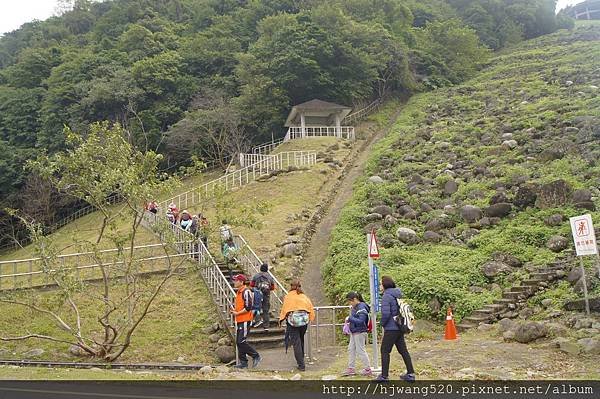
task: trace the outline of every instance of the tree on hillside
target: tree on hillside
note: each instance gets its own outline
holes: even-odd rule
[[[124,137],[125,133],[119,125],[111,126],[107,122],[93,124],[85,137],[66,128],[67,142],[70,149],[50,157],[44,156],[29,165],[42,178],[50,180],[55,188],[96,206],[102,217],[97,235],[93,240],[80,240],[75,243],[78,250],[90,253],[88,257],[97,264],[100,271],[99,299],[92,295],[95,291],[82,280],[77,265],[66,263],[58,257],[60,251],[51,239],[44,235],[38,224],[27,222],[45,278],[57,286],[50,299],[41,300],[35,292],[24,291],[1,294],[0,303],[27,308],[40,317],[50,318],[57,327],[53,331],[26,332],[18,336],[1,336],[1,342],[38,339],[73,345],[89,355],[108,361],[115,361],[131,346],[133,335],[150,312],[155,301],[170,279],[181,271],[185,258],[172,258],[169,254],[169,242],[164,242],[164,273],[156,280],[144,279],[139,272],[144,265],[141,255],[133,249],[138,242],[143,215],[143,205],[159,191],[173,186],[173,181],[163,181],[156,171],[161,157],[153,152],[142,153],[134,149]],[[81,316],[81,302],[96,302],[94,314],[90,317]],[[123,201],[117,206],[110,206],[106,199],[112,194],[119,194]],[[119,249],[108,257],[102,251],[106,246]],[[122,221],[129,226],[124,232],[120,226]]]

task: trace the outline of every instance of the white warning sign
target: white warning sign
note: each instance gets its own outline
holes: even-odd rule
[[[591,215],[587,214],[570,218],[570,222],[577,256],[594,255],[598,253],[597,243],[593,226]]]

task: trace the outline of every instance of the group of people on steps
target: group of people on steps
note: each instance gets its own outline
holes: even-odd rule
[[[233,277],[234,286],[237,290],[235,305],[230,309],[236,320],[236,343],[238,350],[238,364],[234,367],[243,369],[249,367],[249,356],[252,360],[252,367],[256,367],[262,360],[261,356],[246,340],[251,329],[262,326],[266,331],[270,325],[270,294],[275,288],[273,277],[268,271],[268,265],[262,264],[259,272],[249,282],[245,276],[240,274]],[[394,345],[402,357],[407,371],[398,378],[408,382],[414,382],[416,377],[411,358],[407,348],[405,337],[406,331],[403,326],[402,314],[399,303],[402,293],[390,276],[382,276],[379,288],[383,291],[381,306],[381,315],[380,324],[384,332],[380,349],[382,368],[381,372],[373,381],[380,383],[389,382],[390,355]],[[289,293],[285,296],[278,320],[279,327],[285,322],[285,347],[292,346],[298,370],[302,371],[306,370],[305,361],[304,340],[309,323],[315,319],[315,312],[312,302],[303,291],[300,281],[296,279],[291,281]],[[358,374],[371,377],[373,373],[366,347],[371,326],[369,305],[365,303],[361,294],[357,292],[349,292],[346,296],[350,309],[350,314],[346,320],[349,338],[348,351],[348,368],[343,372],[343,376],[353,376]],[[263,297],[261,312],[255,313],[253,305],[253,289],[261,292]],[[356,364],[357,358],[362,362],[363,369],[357,373]]]

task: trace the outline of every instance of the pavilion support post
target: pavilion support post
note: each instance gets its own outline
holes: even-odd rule
[[[301,138],[305,138],[306,134],[305,120],[305,116],[304,113],[302,113],[300,114],[301,128]]]
[[[335,124],[336,132],[335,130],[336,136],[336,137],[341,138],[341,122],[339,113],[338,112],[335,116]]]

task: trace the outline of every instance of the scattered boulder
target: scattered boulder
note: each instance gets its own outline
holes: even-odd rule
[[[372,213],[380,214],[380,215],[384,217],[392,214],[393,213],[393,209],[389,206],[385,205],[381,205],[377,206],[372,209]]]
[[[215,351],[216,356],[217,356],[222,363],[228,363],[234,360],[235,358],[235,351],[233,347],[231,346],[219,346]]]
[[[433,299],[429,301],[428,305],[430,310],[432,314],[437,314],[441,309],[441,305],[440,301],[436,298],[434,297]]]
[[[424,241],[432,243],[438,243],[442,240],[442,236],[438,233],[433,231],[426,231],[424,234],[423,239],[424,237]]]
[[[582,274],[581,273],[581,268],[577,267],[572,269],[571,269],[567,276],[567,281],[572,284],[574,284],[581,279]]]
[[[487,227],[496,225],[501,222],[499,221],[502,219],[495,217],[490,217],[492,218],[485,216],[487,217],[483,217],[479,222],[480,227]]]
[[[218,346],[227,346],[231,345],[231,341],[229,337],[222,337],[224,338],[220,338],[217,342]]]
[[[290,228],[285,231],[286,234],[289,235],[293,236],[297,234],[301,231],[301,228],[299,226],[295,226]]]
[[[561,351],[572,355],[578,355],[581,351],[581,350],[580,346],[576,343],[571,341],[566,340],[561,340],[559,343],[559,347]]]
[[[365,222],[372,222],[377,221],[383,219],[383,217],[381,214],[377,213],[370,213],[365,216],[364,219]]]
[[[369,181],[370,182],[376,184],[380,184],[384,183],[384,180],[379,176],[374,175],[376,176],[372,176],[368,179]]]
[[[300,254],[300,246],[294,243],[290,243],[283,246],[282,251],[282,255],[285,257],[291,258],[292,257]]]
[[[79,357],[84,357],[89,356],[89,353],[84,350],[80,347],[76,345],[71,345],[69,348],[69,353],[74,356]]]
[[[585,338],[578,340],[578,344],[582,347],[583,352],[587,354],[597,355],[600,354],[600,337],[598,338]]]
[[[498,203],[493,205],[492,205],[484,210],[486,216],[490,217],[498,217],[500,218],[505,217],[509,215],[512,209],[512,208],[511,204],[507,203]]]
[[[503,133],[501,137],[502,139],[503,140],[509,140],[513,139],[513,134],[511,133],[504,133],[504,135]]]
[[[510,341],[514,340],[515,336],[515,332],[511,330],[507,330],[509,331],[506,331],[502,334],[504,341]]]
[[[397,238],[404,243],[409,245],[418,243],[420,241],[419,238],[414,230],[408,228],[402,227],[401,227],[397,229],[396,234]]]
[[[467,222],[470,223],[474,223],[481,219],[483,217],[483,213],[480,208],[470,205],[464,205],[460,210],[460,214],[463,219]]]
[[[448,228],[454,227],[454,222],[446,215],[430,219],[426,224],[425,227],[426,230],[438,232],[443,229]]]
[[[492,324],[483,323],[479,325],[478,328],[479,331],[490,331],[494,329],[496,327]]]
[[[491,278],[496,277],[498,274],[510,272],[512,270],[510,266],[502,262],[494,261],[489,261],[482,266],[482,272],[486,277]]]
[[[504,263],[512,267],[520,267],[523,265],[521,261],[516,257],[513,255],[506,253],[500,252],[496,252],[492,254],[492,256],[493,260]]]
[[[586,189],[578,189],[573,192],[572,199],[573,203],[578,203],[591,201],[592,199],[592,193],[590,190]]]
[[[512,139],[510,140],[506,140],[502,142],[502,146],[503,148],[512,149],[516,148],[518,146],[518,142],[516,140]]]
[[[449,196],[457,192],[458,190],[458,184],[457,182],[453,180],[449,180],[449,181],[445,183],[443,192],[444,192],[445,195]]]
[[[479,234],[479,230],[472,228],[468,228],[462,232],[461,236],[464,241],[468,241],[474,237]]]
[[[430,205],[427,203],[421,203],[420,206],[421,211],[424,212],[430,212],[434,210],[434,208]]]
[[[505,192],[504,191],[500,191],[495,194],[490,198],[489,203],[491,205],[492,205],[500,203],[505,203],[509,202],[509,200]]]
[[[541,186],[538,193],[536,201],[536,206],[542,209],[562,207],[568,204],[571,198],[571,194],[572,190],[569,184],[563,180],[558,180]]]
[[[593,319],[589,318],[579,318],[575,323],[574,328],[577,329],[584,329],[591,328],[594,321]]]
[[[568,334],[568,330],[564,325],[557,323],[546,323],[546,326],[548,330],[548,335],[552,337],[563,337],[567,335]]]
[[[553,214],[545,219],[544,222],[547,225],[553,227],[559,226],[564,222],[564,218],[563,215],[559,214]]]
[[[569,241],[566,237],[556,235],[551,237],[548,241],[546,246],[552,251],[557,253],[560,252],[569,247]]]
[[[204,366],[198,371],[202,374],[210,374],[212,371],[213,370],[211,366]]]
[[[526,209],[527,207],[534,206],[537,199],[536,186],[532,185],[523,185],[518,188],[513,201],[514,206],[518,209]]]
[[[384,225],[389,227],[394,225],[397,223],[397,219],[394,216],[390,215],[386,215],[384,219]]]
[[[550,308],[553,304],[553,300],[549,298],[548,298],[541,300],[541,305],[545,308]]]
[[[518,342],[523,343],[528,343],[540,338],[547,336],[548,331],[545,325],[538,322],[525,322],[525,323],[518,324],[514,331],[515,335],[514,339]]]
[[[580,202],[575,204],[575,207],[579,209],[583,209],[588,210],[593,212],[596,211],[596,207],[594,202],[592,201],[587,201],[583,202]]]
[[[215,333],[216,334],[211,334],[209,337],[209,341],[212,343],[217,343],[221,338],[219,334]]]

